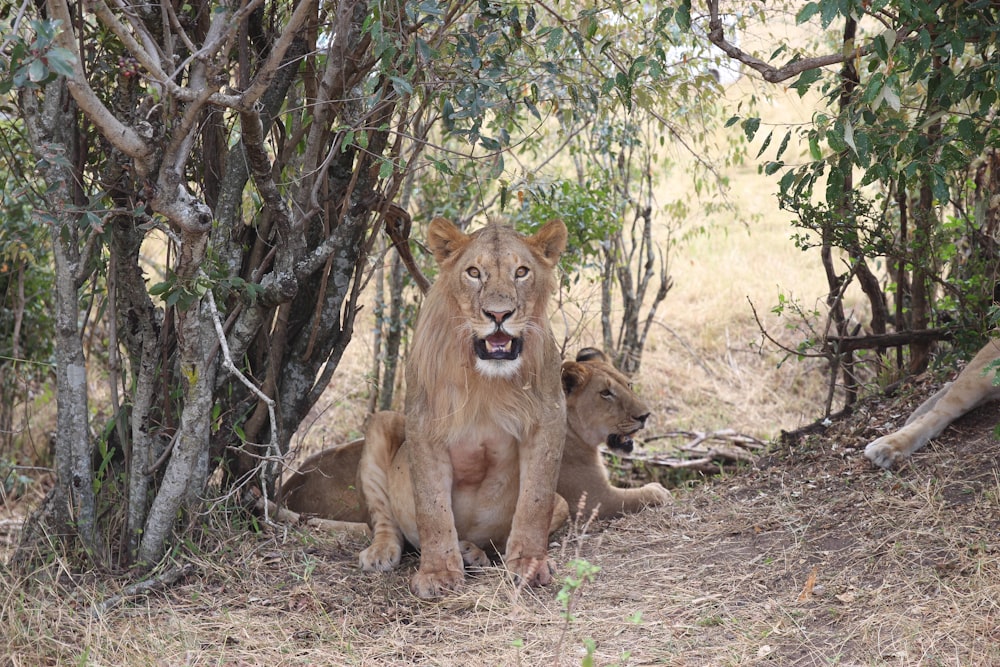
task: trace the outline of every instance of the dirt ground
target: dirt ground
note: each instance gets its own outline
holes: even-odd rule
[[[541,590],[518,590],[498,567],[470,574],[463,592],[438,602],[419,601],[406,588],[417,559],[408,556],[399,571],[387,575],[362,573],[355,562],[364,540],[272,527],[255,534],[210,527],[166,566],[184,573],[174,585],[120,598],[121,583],[103,577],[69,576],[58,560],[41,567],[30,582],[0,567],[0,614],[4,627],[0,665],[539,665],[1000,665],[1000,450],[993,436],[998,405],[989,405],[963,418],[898,472],[876,471],[860,454],[865,442],[901,423],[930,383],[903,397],[866,405],[820,434],[775,444],[757,465],[675,491],[672,505],[589,527],[573,526],[556,534],[551,552],[558,566],[557,583]]]

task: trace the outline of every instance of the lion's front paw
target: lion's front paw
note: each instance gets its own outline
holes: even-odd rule
[[[546,556],[534,557],[521,557],[507,562],[507,568],[515,577],[518,582],[530,586],[548,586],[553,580],[554,569]]]
[[[410,590],[417,597],[428,600],[437,598],[448,592],[456,591],[462,586],[464,579],[464,573],[450,570],[437,570],[431,571],[419,570],[412,577],[410,581]]]
[[[895,442],[891,435],[876,439],[867,445],[864,452],[865,457],[881,468],[888,469],[892,468],[895,464],[903,460],[907,457],[906,451]]]
[[[669,504],[672,500],[672,496],[669,491],[658,482],[651,482],[642,487],[648,505],[655,506]]]
[[[459,544],[463,563],[467,568],[472,567],[486,568],[492,564],[486,552],[473,543],[467,541],[463,541]]]
[[[402,548],[401,544],[388,540],[375,541],[360,553],[359,559],[362,569],[366,571],[390,571],[399,565],[402,553]]]

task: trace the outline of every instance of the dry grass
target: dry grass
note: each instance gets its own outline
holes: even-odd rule
[[[996,441],[991,437],[995,405],[964,418],[897,475],[873,470],[860,454],[859,445],[898,422],[910,403],[869,406],[825,435],[798,445],[778,447],[755,468],[676,492],[674,504],[585,529],[578,527],[558,533],[553,551],[563,583],[576,557],[600,568],[594,580],[573,588],[571,621],[557,595],[562,583],[543,590],[520,590],[496,567],[469,576],[464,591],[440,602],[417,601],[406,589],[416,558],[408,556],[400,570],[387,575],[363,573],[355,565],[360,541],[273,528],[256,535],[213,528],[174,562],[191,570],[177,585],[128,599],[98,616],[92,608],[120,592],[123,583],[104,576],[70,576],[58,559],[41,568],[30,581],[0,569],[0,616],[5,627],[0,665],[128,664],[141,665],[583,665],[589,645],[596,665],[1000,665],[1000,484]]]

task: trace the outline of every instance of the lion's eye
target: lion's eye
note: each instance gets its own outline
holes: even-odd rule
[[[609,400],[614,399],[615,395],[613,391],[609,389],[605,389],[600,392],[601,397]]]
[[[480,272],[477,268],[473,267],[469,267],[466,271],[467,275],[473,279],[479,280],[480,276]]]
[[[528,275],[529,270],[526,266],[521,266],[516,270],[515,274],[516,278],[522,278]]]

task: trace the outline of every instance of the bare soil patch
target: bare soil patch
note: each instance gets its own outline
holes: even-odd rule
[[[998,406],[988,405],[963,418],[897,473],[874,470],[860,452],[866,441],[898,425],[930,387],[929,382],[901,398],[862,405],[853,415],[795,443],[776,444],[751,467],[676,491],[673,505],[593,526],[564,529],[554,539],[559,582],[546,590],[519,590],[498,567],[471,574],[462,593],[433,604],[413,598],[406,586],[417,560],[409,555],[399,571],[386,575],[361,572],[356,563],[362,540],[270,527],[257,534],[207,527],[201,541],[173,558],[188,573],[175,585],[130,598],[98,615],[92,608],[116,595],[127,582],[104,576],[70,577],[58,561],[43,566],[31,581],[0,569],[4,642],[0,647],[0,665],[81,664],[224,665],[1000,665],[1000,448],[993,436]],[[601,568],[594,578],[575,587],[566,584],[576,558]],[[569,618],[559,590],[570,595]]]

